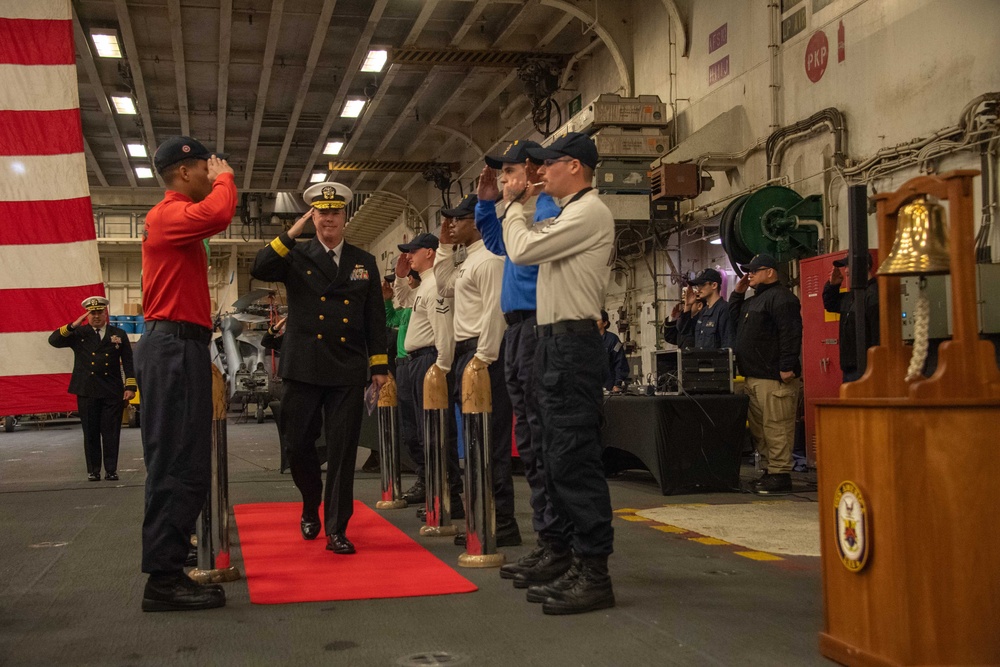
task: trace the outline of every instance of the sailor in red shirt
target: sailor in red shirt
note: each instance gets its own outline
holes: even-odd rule
[[[211,319],[204,240],[226,229],[234,216],[237,197],[233,171],[224,158],[209,152],[201,143],[189,137],[171,137],[157,149],[153,163],[168,187],[163,200],[147,213],[142,235],[143,303],[147,330],[137,346],[137,378],[142,398],[141,432],[147,472],[143,529],[142,571],[149,574],[142,603],[143,611],[202,609],[224,606],[225,594],[218,585],[200,585],[187,577],[183,570],[196,520],[206,500],[211,478],[212,381],[209,348]]]

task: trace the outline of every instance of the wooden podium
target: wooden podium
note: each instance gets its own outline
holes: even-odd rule
[[[839,399],[817,400],[816,412],[824,608],[824,627],[819,643],[822,654],[842,664],[885,667],[901,665],[1000,665],[1000,485],[996,466],[1000,453],[1000,377],[991,343],[978,339],[977,326],[972,181],[977,172],[965,170],[912,179],[897,191],[877,196],[881,262],[896,235],[897,211],[915,198],[928,195],[947,202],[950,231],[950,260],[953,339],[941,345],[935,375],[910,382],[904,381],[910,353],[901,338],[900,277],[879,276],[881,346],[869,350],[866,374],[857,382],[842,385]]]

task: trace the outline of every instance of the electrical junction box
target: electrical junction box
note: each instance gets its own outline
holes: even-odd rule
[[[598,190],[602,193],[622,193],[648,194],[650,190],[648,165],[647,161],[602,160],[597,166],[595,173],[595,178]]]
[[[691,163],[661,163],[650,172],[650,195],[653,200],[668,199],[688,199],[696,197],[702,192],[701,174],[697,164]]]
[[[661,102],[657,95],[641,95],[632,99],[613,94],[602,94],[597,99],[574,116],[571,121],[574,131],[587,133],[593,129],[610,126],[633,127],[664,127],[668,126],[667,115],[667,105]]]
[[[593,135],[599,155],[603,158],[613,157],[626,158],[632,157],[643,158],[654,158],[658,157],[670,149],[670,137],[656,128],[626,129],[618,127],[606,127]]]

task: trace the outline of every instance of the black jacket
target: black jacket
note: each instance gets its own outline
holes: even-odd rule
[[[747,377],[780,380],[780,371],[793,371],[796,377],[801,376],[801,363],[802,325],[800,301],[790,290],[779,282],[757,286],[754,297],[746,298],[744,293],[733,292],[730,298],[730,308],[731,318],[736,329],[735,355],[741,374]]]
[[[384,303],[381,291],[381,280],[374,256],[345,242],[337,271],[319,240],[313,239],[298,243],[283,234],[258,252],[251,274],[257,279],[285,283],[289,316],[281,349],[282,356],[279,371],[282,378],[324,386],[365,385],[370,374],[387,374]]]
[[[840,314],[839,329],[840,366],[843,371],[853,371],[857,369],[856,348],[856,337],[853,308],[854,290],[841,292],[839,287],[827,282],[824,286],[822,294],[824,309],[828,312]],[[865,290],[865,349],[879,345],[879,298],[876,278],[870,278]]]
[[[125,388],[135,391],[136,385],[132,349],[126,333],[121,329],[107,324],[103,339],[99,339],[95,330],[88,323],[71,330],[66,325],[49,335],[49,344],[57,348],[71,348],[74,353],[74,366],[69,387],[69,393],[87,397],[123,399]],[[123,384],[122,369],[126,378]]]

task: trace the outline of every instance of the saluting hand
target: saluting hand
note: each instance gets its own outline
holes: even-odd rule
[[[227,161],[212,155],[208,160],[208,176],[210,181],[214,182],[218,176],[224,173],[234,174],[234,171]]]
[[[829,281],[832,286],[840,286],[843,281],[843,275],[839,267],[833,266]]]
[[[312,219],[314,209],[311,206],[310,209],[294,223],[287,233],[290,239],[294,239],[301,235],[305,228],[307,222]]]
[[[485,166],[482,171],[479,178],[477,192],[477,196],[480,201],[496,201],[500,196],[500,191],[497,182],[497,174],[496,170],[489,166]]]
[[[455,243],[454,238],[454,224],[452,218],[444,218],[441,229],[439,240],[441,244],[447,244],[452,245]]]
[[[737,283],[734,288],[734,292],[739,293],[745,293],[749,286],[749,274],[744,274]]]
[[[77,318],[71,325],[74,329],[80,326],[87,320],[88,316],[88,312],[85,312]]]
[[[393,297],[393,289],[391,284],[387,280],[383,280],[381,285],[382,295],[384,300],[391,300]]]
[[[395,275],[399,278],[405,278],[408,274],[411,268],[410,258],[408,253],[401,253],[397,259],[395,269]]]

